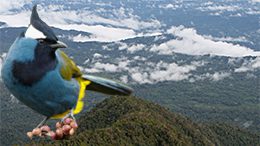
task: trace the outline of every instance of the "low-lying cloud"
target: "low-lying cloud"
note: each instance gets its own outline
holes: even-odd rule
[[[247,61],[244,62],[241,67],[235,69],[234,72],[244,72],[253,71],[257,69],[260,69],[260,57],[258,57],[254,59],[251,59]]]
[[[170,81],[179,81],[188,79],[192,75],[191,71],[193,71],[197,69],[197,67],[205,65],[203,64],[205,63],[195,62],[191,62],[190,64],[182,65],[178,65],[178,64],[174,62],[168,63],[161,61],[157,63],[153,62],[149,62],[143,61],[144,64],[140,66],[138,64],[135,66],[131,66],[131,61],[127,60],[129,59],[123,58],[124,61],[120,61],[117,63],[107,63],[97,62],[92,65],[91,68],[85,68],[85,72],[89,73],[108,72],[114,73],[117,72],[125,72],[123,73],[130,75],[128,76],[125,75],[121,77],[122,82],[127,82],[131,81],[135,83],[144,84],[148,83],[149,84],[154,84],[159,82]]]
[[[81,24],[67,24],[63,25],[57,25],[55,26],[64,30],[74,30],[87,32],[92,34],[89,36],[85,36],[81,34],[74,36],[71,37],[71,40],[75,42],[87,42],[92,41],[109,42],[118,41],[123,39],[132,38],[136,36],[137,34],[133,30],[129,29],[118,28],[108,27],[100,25],[96,25],[92,26]]]
[[[98,14],[99,9],[95,10],[91,10],[85,9],[83,12],[82,10],[66,9],[61,5],[52,5],[42,6],[42,4],[39,4],[38,9],[39,15],[45,22],[51,26],[65,30],[74,30],[86,32],[93,34],[89,36],[84,36],[80,35],[72,37],[72,40],[76,42],[99,41],[106,42],[117,41],[129,38],[132,38],[140,35],[140,31],[148,29],[157,30],[161,27],[161,23],[155,19],[144,21],[138,16],[133,14],[132,10],[126,9],[122,7],[118,9],[106,10],[102,9],[102,11],[109,11],[109,13],[115,14],[107,17]],[[4,12],[0,14],[0,21],[7,23],[6,27],[27,27],[30,21],[31,10],[22,8],[26,4],[30,4],[31,2],[27,0],[20,0],[16,2],[10,1],[12,2],[7,1],[1,2],[0,12]],[[12,9],[19,9],[19,12],[12,11]],[[102,13],[106,14],[106,12]]]
[[[172,34],[177,37],[177,38],[163,43],[159,45],[155,45],[149,50],[151,51],[160,53],[158,54],[172,55],[174,52],[179,53],[191,55],[208,55],[206,54],[221,56],[241,57],[246,56],[260,56],[260,51],[255,51],[247,47],[236,44],[229,43],[222,41],[215,41],[209,38],[205,38],[204,36],[198,34],[196,30],[193,28],[186,28],[182,26],[178,26],[180,27],[172,27],[172,28],[168,30],[168,33]]]

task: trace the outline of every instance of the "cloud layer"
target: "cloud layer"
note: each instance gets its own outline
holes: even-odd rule
[[[237,72],[244,72],[253,71],[259,69],[260,69],[260,57],[256,57],[258,58],[252,59],[243,63],[241,67],[235,69],[234,71]]]
[[[63,5],[48,5],[38,4],[38,12],[40,16],[45,22],[51,26],[65,30],[74,30],[86,32],[93,34],[90,36],[73,36],[72,40],[77,42],[96,41],[100,41],[107,42],[116,41],[124,39],[136,37],[136,36],[140,35],[140,31],[148,29],[152,29],[156,30],[161,27],[161,23],[157,20],[153,19],[145,21],[141,20],[137,15],[134,15],[131,9],[126,9],[122,7],[107,10],[101,9],[103,8],[93,10],[83,9],[85,10],[65,9]],[[11,1],[1,2],[0,12],[2,12],[0,15],[0,20],[6,23],[8,27],[24,27],[28,26],[30,18],[31,10],[29,9],[24,9],[23,6],[27,4],[31,4],[29,0],[20,0],[18,1]],[[101,11],[105,14],[108,13],[114,14],[111,16],[105,16],[99,15],[99,11]],[[15,9],[19,9],[19,11],[11,11]]]
[[[180,27],[172,27],[172,28],[168,30],[168,33],[172,34],[178,38],[159,44],[161,45],[154,45],[150,50],[150,51],[157,52],[160,54],[170,55],[174,53],[174,52],[179,53],[181,53],[191,55],[208,55],[206,54],[221,56],[241,57],[246,56],[260,56],[260,52],[259,51],[255,51],[249,48],[235,44],[229,43],[222,41],[215,41],[211,39],[198,34],[196,30],[193,28],[186,28],[182,26],[178,26]]]

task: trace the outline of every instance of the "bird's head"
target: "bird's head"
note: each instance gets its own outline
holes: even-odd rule
[[[40,43],[44,43],[48,45],[52,48],[54,49],[63,48],[67,48],[67,45],[64,43],[60,41],[58,41],[58,39],[51,28],[43,21],[40,18],[37,11],[37,5],[35,5],[32,10],[31,18],[30,19],[30,23],[27,29],[24,34],[25,37],[35,39]]]

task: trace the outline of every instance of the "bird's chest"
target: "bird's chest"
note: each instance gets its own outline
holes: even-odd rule
[[[2,69],[2,77],[4,82],[11,91],[15,88],[19,88],[18,87],[26,89],[30,89],[36,85],[43,80],[44,80],[45,76],[51,71],[55,70],[56,64],[55,62],[45,64],[37,61],[19,62],[21,61],[11,60],[7,60]]]
[[[45,74],[40,80],[36,82],[31,85],[26,85],[18,80],[16,78],[13,73],[12,69],[7,64],[3,69],[4,74],[2,75],[4,83],[5,83],[10,92],[22,102],[28,106],[45,115],[51,114],[56,110],[59,106],[62,112],[63,108],[63,105],[72,107],[75,103],[76,103],[78,94],[79,86],[76,80],[67,81],[63,80],[59,73],[58,69],[52,70]],[[48,109],[53,109],[50,111],[45,111]]]

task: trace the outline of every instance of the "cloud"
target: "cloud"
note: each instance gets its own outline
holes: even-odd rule
[[[150,51],[154,52],[158,52],[158,54],[165,55],[171,55],[175,52],[174,51],[172,47],[174,46],[171,46],[171,42],[169,41],[170,42],[163,43],[159,45],[153,45],[150,49]]]
[[[210,78],[214,81],[218,81],[230,76],[231,74],[232,73],[224,72],[216,72],[216,73],[209,75],[211,74],[207,75],[211,77]]]
[[[93,38],[91,39],[90,36],[82,35],[83,34],[79,34],[75,36],[70,36],[68,37],[70,41],[71,40],[75,42],[86,42],[92,40],[95,40]]]
[[[17,9],[19,9],[26,4],[32,3],[31,2],[31,0],[10,0],[6,1],[0,1],[0,7],[1,5],[0,9],[0,13],[3,14],[9,14],[11,13],[10,10]]]
[[[157,20],[153,19],[144,21],[138,16],[133,14],[133,10],[121,7],[120,9],[104,9],[105,12],[99,13],[99,9],[95,10],[91,10],[83,9],[77,10],[67,7],[65,9],[63,5],[49,5],[43,6],[43,4],[38,4],[38,11],[40,16],[45,22],[51,26],[65,30],[75,30],[79,31],[88,32],[92,34],[91,36],[84,36],[82,35],[72,36],[72,40],[76,42],[97,41],[108,42],[121,40],[135,37],[142,34],[143,30],[157,30],[161,27],[161,23]],[[0,13],[0,20],[6,23],[8,27],[24,27],[28,26],[31,12],[31,10],[22,8],[24,5],[30,3],[30,1],[24,0],[20,0],[17,2],[14,1],[10,2],[4,2],[3,9],[1,4],[0,11],[5,11],[5,13]],[[12,12],[11,9],[16,8],[20,10],[17,12]]]
[[[135,45],[130,46],[127,50],[129,51],[127,52],[133,53],[137,51],[144,50],[142,49],[146,46],[142,44],[137,44]]]
[[[154,82],[171,81],[180,81],[186,79],[188,79],[190,75],[189,72],[196,69],[196,66],[194,65],[187,65],[179,66],[178,64],[174,63],[166,64],[160,63],[156,65],[158,66],[156,67],[161,68],[163,67],[163,69],[159,69],[154,71],[150,73],[150,80],[152,80]]]
[[[146,83],[150,84],[154,84],[159,82],[170,81],[179,81],[188,79],[192,76],[191,72],[197,69],[197,67],[204,66],[205,62],[198,61],[194,61],[189,64],[179,65],[175,62],[162,62],[164,61],[157,62],[153,62],[147,61],[144,57],[136,56],[132,59],[131,60],[125,57],[120,58],[116,58],[112,61],[115,63],[111,63],[98,61],[94,63],[89,67],[84,69],[85,72],[90,73],[97,73],[101,72],[127,74],[121,76],[120,80],[126,83],[131,83],[146,84]]]
[[[89,36],[85,36],[80,34],[76,36],[71,37],[71,40],[75,42],[83,42],[96,41],[107,42],[118,41],[124,39],[136,37],[137,34],[132,30],[130,29],[116,28],[108,27],[100,25],[96,25],[92,26],[81,24],[68,24],[64,25],[58,25],[54,26],[65,30],[74,30],[87,32],[93,34]]]
[[[260,10],[256,10],[248,9],[250,10],[246,11],[246,14],[253,15],[260,15]]]
[[[136,82],[140,84],[151,83],[149,84],[153,83],[149,80],[149,76],[147,72],[142,73],[138,72],[131,74],[131,78]]]
[[[119,43],[120,45],[119,50],[127,50],[127,52],[133,53],[144,49],[145,45],[141,44],[136,44],[129,46],[127,44],[119,42],[121,43]]]
[[[148,33],[138,33],[130,29],[116,28],[102,26],[100,25],[96,26],[81,25],[76,24],[72,25],[63,25],[65,26],[58,25],[58,27],[64,30],[73,30],[82,31],[90,33],[93,35],[87,36],[80,34],[79,34],[75,36],[69,36],[68,38],[73,41],[76,42],[88,42],[92,41],[107,42],[115,42],[123,40],[133,38],[140,37],[157,36],[162,34],[160,32]]]
[[[206,3],[197,8],[196,9],[200,10],[204,12],[204,11],[217,13],[220,14],[227,11],[230,12],[234,12],[242,9],[244,9],[236,5],[227,5],[223,4],[211,3]]]
[[[157,63],[148,62],[145,68],[136,68],[132,70],[128,71],[130,72],[130,75],[133,81],[138,83],[141,84],[146,84],[146,83],[150,84],[154,84],[159,82],[170,81],[180,81],[189,79],[192,75],[192,73],[191,72],[197,69],[197,67],[205,65],[203,63],[193,62],[189,64],[183,65],[178,65],[178,64],[174,62],[170,63],[166,63],[166,62],[161,61]]]
[[[89,73],[96,73],[103,72],[101,70],[94,68],[86,68],[82,71]]]
[[[126,43],[121,42],[117,42],[115,43],[119,45],[118,49],[121,50],[126,50],[128,46]]]
[[[260,51],[255,51],[249,48],[235,44],[225,42],[221,41],[215,41],[198,34],[196,30],[192,28],[186,28],[182,26],[178,26],[180,27],[173,27],[167,31],[167,32],[172,34],[177,37],[177,38],[161,44],[159,45],[155,45],[151,47],[150,51],[154,52],[158,52],[160,54],[171,55],[175,52],[177,53],[181,53],[191,55],[208,55],[206,54],[221,56],[241,57],[246,56],[260,56]]]
[[[260,3],[260,0],[251,0],[251,2],[258,3]]]
[[[206,9],[212,11],[235,11],[241,9],[237,6],[224,6],[218,5],[220,6],[209,6],[204,9]]]
[[[200,6],[195,9],[197,9],[203,12],[207,12],[211,15],[220,16],[224,16],[223,14],[226,12],[230,13],[229,16],[234,17],[240,17],[245,14],[253,15],[257,15],[260,14],[259,7],[258,9],[258,4],[260,1],[260,0],[246,0],[248,1],[244,1],[241,3],[242,1],[234,1],[237,3],[232,2],[232,4],[231,5],[229,1],[225,2],[216,2],[218,1],[213,2],[209,2],[201,4]],[[246,5],[247,6],[242,6],[242,5]]]
[[[94,64],[94,68],[98,69],[99,70],[103,70],[109,72],[118,72],[119,71],[118,68],[115,64],[103,63],[98,62]]]
[[[232,73],[226,72],[216,72],[212,74],[211,73],[207,73],[200,75],[195,75],[194,78],[192,78],[188,81],[192,82],[200,80],[203,80],[208,79],[214,81],[219,81],[224,79],[232,75],[230,74]]]
[[[124,75],[120,77],[120,80],[124,83],[128,83],[128,76],[126,75]]]
[[[214,37],[210,35],[203,35],[204,38],[216,41],[231,42],[250,42],[246,39],[247,38],[243,36],[235,37],[237,38],[231,37],[227,37],[229,36],[223,37]]]
[[[0,18],[1,22],[5,22],[6,24],[5,28],[6,27],[21,27],[28,26],[28,25],[30,22],[30,12],[28,11],[23,11],[23,12],[15,14],[0,14]]]
[[[159,8],[166,9],[170,9],[175,10],[182,7],[180,6],[182,5],[172,4],[168,4],[164,5],[159,5]]]
[[[137,61],[146,61],[147,59],[147,58],[140,56],[135,56],[133,59]]]
[[[74,24],[96,25],[103,25],[103,24],[112,26],[113,27],[126,28],[136,30],[144,29],[149,28],[159,28],[161,25],[159,21],[157,20],[142,21],[138,16],[132,14],[132,12],[129,12],[124,9],[125,13],[130,13],[126,16],[122,17],[115,15],[119,17],[113,17],[109,18],[103,17],[99,15],[92,10],[73,10],[69,9],[69,10],[65,9],[61,6],[56,6],[52,5],[48,6],[43,6],[39,5],[38,9],[38,13],[39,13],[41,18],[46,21],[46,23],[54,26],[55,28],[55,25]],[[19,12],[22,13],[28,13],[30,16],[31,10]],[[113,14],[114,12],[116,15],[119,10],[113,10]],[[28,22],[23,25],[27,26]],[[13,14],[14,16],[17,14]],[[7,25],[9,22],[8,20]],[[118,12],[121,13],[123,12]]]
[[[129,69],[128,66],[131,61],[126,58],[121,58],[119,59],[115,59],[116,62],[119,62],[117,63],[108,63],[96,62],[90,67],[92,68],[85,68],[85,72],[93,73],[96,72],[120,72],[125,71]]]
[[[102,58],[104,56],[98,53],[96,53],[92,56],[95,58]]]
[[[258,57],[254,59],[251,59],[247,61],[244,62],[241,67],[235,69],[234,72],[244,72],[253,71],[257,69],[260,69],[260,57]]]

